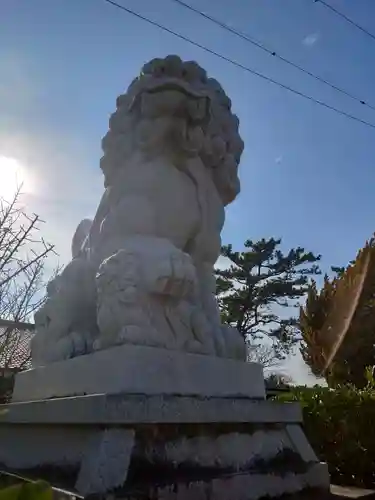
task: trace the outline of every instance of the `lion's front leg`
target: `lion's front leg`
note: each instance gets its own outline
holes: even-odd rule
[[[124,248],[108,258],[100,265],[97,277],[98,300],[97,305],[97,322],[99,329],[99,336],[94,345],[94,350],[102,349],[127,342],[153,346],[161,345],[162,339],[157,336],[152,320],[140,278],[141,264],[140,255],[132,248]]]
[[[197,330],[197,305],[198,296],[196,272],[190,256],[178,249],[166,239],[140,236],[135,236],[124,241],[122,249],[101,263],[97,277],[98,300],[97,318],[100,336],[94,347],[100,349],[118,344],[129,343],[183,350],[190,350],[189,345],[194,345],[194,340],[200,338],[193,333]],[[209,334],[201,346],[201,352],[207,352],[207,345]]]

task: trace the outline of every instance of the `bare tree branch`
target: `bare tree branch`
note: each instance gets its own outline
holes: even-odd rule
[[[54,247],[46,242],[38,235],[42,221],[37,214],[28,215],[20,203],[21,189],[19,187],[10,203],[0,198],[0,368],[11,367],[21,369],[29,362],[29,343],[35,325],[30,321],[33,313],[45,301],[44,292],[45,287],[44,270],[47,256],[54,252]]]

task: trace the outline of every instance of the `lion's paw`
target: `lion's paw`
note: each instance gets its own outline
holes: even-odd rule
[[[223,337],[225,340],[225,357],[242,361],[246,361],[247,353],[246,349],[246,345],[243,337],[237,329],[231,326],[223,325],[221,329]]]
[[[148,346],[153,347],[161,347],[161,342],[156,333],[151,327],[146,329],[136,325],[129,325],[122,328],[117,338],[117,344],[132,344]]]
[[[159,263],[158,270],[158,276],[155,287],[155,292],[166,295],[172,296],[179,299],[191,296],[194,292],[197,282],[195,268],[189,255],[186,254],[180,251],[176,251]]]

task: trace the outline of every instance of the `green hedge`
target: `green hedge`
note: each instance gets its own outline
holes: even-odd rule
[[[43,481],[36,481],[34,482],[23,482],[19,484],[10,485],[6,484],[6,487],[2,488],[0,485],[0,500],[53,500],[53,491],[49,484]],[[7,483],[7,479],[3,478],[4,482]]]
[[[331,476],[331,482],[335,484],[360,486],[371,488],[375,487],[375,389],[370,386],[361,390],[351,387],[340,387],[334,390],[317,386],[313,388],[300,387],[291,389],[291,393],[281,395],[276,398],[284,401],[288,400],[299,401],[303,408],[305,432],[320,459],[328,463]]]

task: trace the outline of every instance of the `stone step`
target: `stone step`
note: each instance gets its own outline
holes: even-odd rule
[[[209,397],[163,395],[118,394],[112,395],[98,394],[92,395],[23,402],[0,405],[0,424],[65,424],[86,425],[90,424],[103,425],[123,425],[132,424],[137,426],[147,424],[196,423],[203,424],[219,422],[224,423],[302,424],[302,413],[299,403],[278,403],[274,401],[254,400],[247,398]]]
[[[345,499],[356,499],[371,500],[375,500],[375,490],[371,490],[354,487],[348,487],[336,485],[331,485],[331,495],[332,499],[338,500]]]

